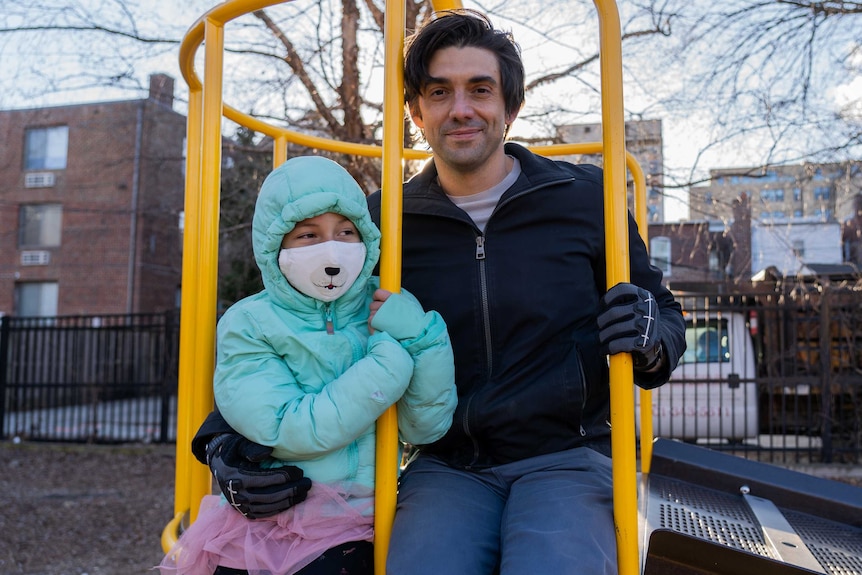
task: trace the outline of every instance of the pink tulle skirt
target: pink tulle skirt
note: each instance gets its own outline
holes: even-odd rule
[[[249,520],[218,496],[204,496],[198,518],[182,535],[159,566],[161,575],[212,575],[217,566],[248,570],[251,575],[292,575],[313,561],[328,549],[350,541],[373,541],[373,496],[368,488],[351,488],[314,483],[305,501],[273,517]]]

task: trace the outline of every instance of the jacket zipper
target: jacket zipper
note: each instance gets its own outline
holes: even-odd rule
[[[324,307],[325,313],[325,322],[326,330],[327,334],[332,335],[334,334],[334,323],[332,313],[332,309],[331,304],[327,303]]]
[[[490,314],[485,261],[485,236],[479,234],[476,238],[476,252],[475,257],[478,263],[480,287],[480,297],[484,330],[487,371],[489,378],[493,368],[493,354],[491,342]]]
[[[482,309],[482,319],[484,330],[487,372],[489,378],[493,367],[493,356],[492,352],[487,283],[485,267],[485,252],[484,247],[485,237],[479,233],[476,237],[476,245],[475,258],[478,263],[478,267],[480,287],[480,298]],[[470,438],[473,446],[473,460],[467,467],[468,469],[479,460],[480,452],[479,444],[470,429],[469,414],[473,396],[470,396],[464,411],[462,422],[465,435]]]
[[[579,348],[576,354],[578,359],[578,363],[582,390],[582,399],[581,412],[583,415],[587,402],[587,395],[588,391],[585,372],[582,358]],[[582,422],[579,426],[579,432],[582,437],[586,437],[587,433]]]

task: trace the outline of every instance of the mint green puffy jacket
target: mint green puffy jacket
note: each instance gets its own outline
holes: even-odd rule
[[[367,322],[372,295],[380,282],[371,274],[378,260],[380,233],[369,217],[365,195],[350,175],[334,161],[309,155],[291,159],[268,175],[261,189],[253,217],[253,249],[266,289],[233,305],[218,322],[214,389],[217,406],[228,423],[248,439],[274,448],[273,455],[279,462],[301,467],[313,482],[354,482],[370,487],[374,485],[375,421],[392,403],[397,403],[400,440],[417,446],[442,438],[450,426],[457,400],[452,352],[445,323],[437,312],[424,312],[414,297],[406,292],[391,295],[374,317],[374,334],[370,336]],[[300,221],[328,212],[343,214],[355,224],[367,248],[366,262],[358,279],[347,293],[327,304],[302,294],[291,286],[280,271],[277,260],[283,237]]]

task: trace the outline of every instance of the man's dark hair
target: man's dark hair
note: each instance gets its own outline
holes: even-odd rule
[[[520,49],[510,33],[495,29],[489,19],[481,13],[471,10],[453,10],[443,12],[405,40],[404,79],[405,101],[412,110],[421,91],[431,78],[428,70],[430,60],[437,51],[451,47],[461,48],[470,47],[487,49],[495,55],[500,71],[506,114],[513,114],[519,111],[525,99],[525,74]]]

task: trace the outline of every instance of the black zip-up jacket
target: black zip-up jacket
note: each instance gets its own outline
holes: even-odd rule
[[[602,173],[596,166],[571,164],[542,158],[517,145],[507,143],[505,152],[519,159],[522,172],[515,184],[504,193],[482,234],[465,212],[453,204],[438,185],[433,162],[403,186],[402,284],[427,308],[440,312],[448,325],[454,350],[459,402],[450,431],[441,440],[420,448],[458,467],[479,468],[586,445],[610,455],[608,366],[600,349],[596,319],[606,287]],[[664,366],[657,374],[635,373],[635,383],[649,389],[665,383],[684,349],[684,322],[679,304],[661,283],[662,273],[651,264],[633,218],[629,215],[630,282],[652,292],[658,301]],[[380,224],[380,192],[368,197],[373,220]]]

